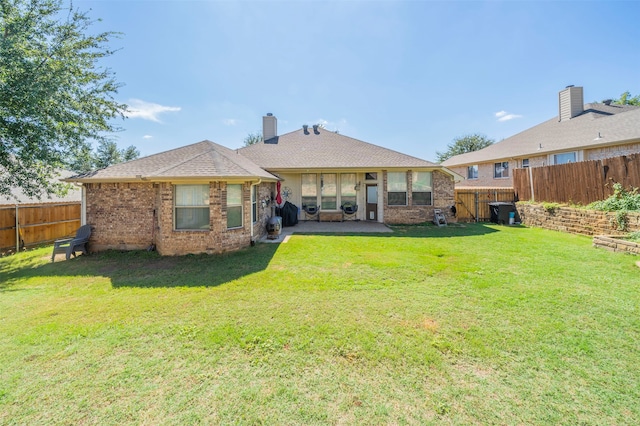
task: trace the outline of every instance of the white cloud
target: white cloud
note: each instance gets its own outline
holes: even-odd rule
[[[523,117],[521,116],[523,115],[513,114],[507,113],[506,111],[502,110],[503,111],[496,112],[495,115],[498,119],[499,122],[509,121],[510,120]]]
[[[125,114],[130,118],[139,118],[160,123],[159,115],[166,112],[173,112],[180,111],[181,107],[172,107],[144,101],[139,99],[129,99],[129,108]]]
[[[154,137],[151,135],[145,135],[144,134],[143,139],[151,139]]]
[[[236,119],[230,118],[226,118],[228,119],[224,119],[223,122],[226,126],[235,126],[238,124],[238,120]]]

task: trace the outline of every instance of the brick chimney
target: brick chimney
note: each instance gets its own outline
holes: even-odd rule
[[[267,113],[266,116],[263,116],[263,139],[265,142],[277,136],[277,120],[275,116],[271,113]]]
[[[584,105],[583,88],[571,85],[559,92],[559,121],[569,120],[574,117],[584,112]]]

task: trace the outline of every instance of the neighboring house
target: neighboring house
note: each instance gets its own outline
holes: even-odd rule
[[[299,220],[308,219],[302,205],[320,206],[321,220],[342,217],[341,206],[347,202],[359,205],[355,219],[387,223],[419,223],[433,220],[433,208],[440,208],[450,217],[450,208],[454,203],[454,179],[461,178],[444,167],[314,126],[277,136],[277,118],[269,114],[263,118],[264,143],[233,150],[209,141],[205,141],[120,164],[69,179],[84,186],[86,222],[94,228],[91,239],[91,250],[118,249],[140,249],[155,246],[162,255],[174,255],[190,253],[218,253],[245,247],[264,235],[277,197],[277,182],[280,182],[282,199],[299,207]]]
[[[516,168],[535,167],[581,161],[594,160],[636,153],[640,153],[640,107],[614,104],[610,102],[583,104],[583,87],[570,86],[559,92],[559,116],[554,118],[478,151],[457,155],[443,162],[442,165],[467,178],[463,181],[458,182],[455,187],[513,187],[512,170]]]
[[[80,203],[81,199],[81,192],[79,188],[75,186],[72,186],[64,197],[53,194],[49,196],[45,196],[40,199],[26,195],[21,188],[13,188],[10,196],[0,195],[0,207],[4,206],[52,204],[73,203]],[[59,179],[54,179],[55,183],[75,175],[75,173],[64,170],[58,171]]]

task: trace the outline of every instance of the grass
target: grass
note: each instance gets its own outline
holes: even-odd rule
[[[154,253],[103,253],[50,264],[50,246],[0,259],[0,424],[448,424],[640,424],[640,289],[640,270],[634,265],[635,257],[592,248],[590,238],[531,228],[479,225],[440,228],[429,226],[396,227],[393,235],[297,235],[284,245],[264,244],[230,255],[161,258]]]

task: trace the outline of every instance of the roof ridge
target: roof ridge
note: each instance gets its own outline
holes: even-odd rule
[[[214,147],[210,146],[207,150],[198,153],[178,162],[172,164],[163,168],[157,170],[153,173],[147,176],[157,176],[170,170],[175,168],[212,151],[215,151]],[[203,143],[213,144],[218,145],[213,142],[208,140],[203,141],[182,147],[182,149],[191,146]],[[176,149],[167,151],[158,154],[165,154],[169,152],[174,151],[181,149],[180,147]]]

